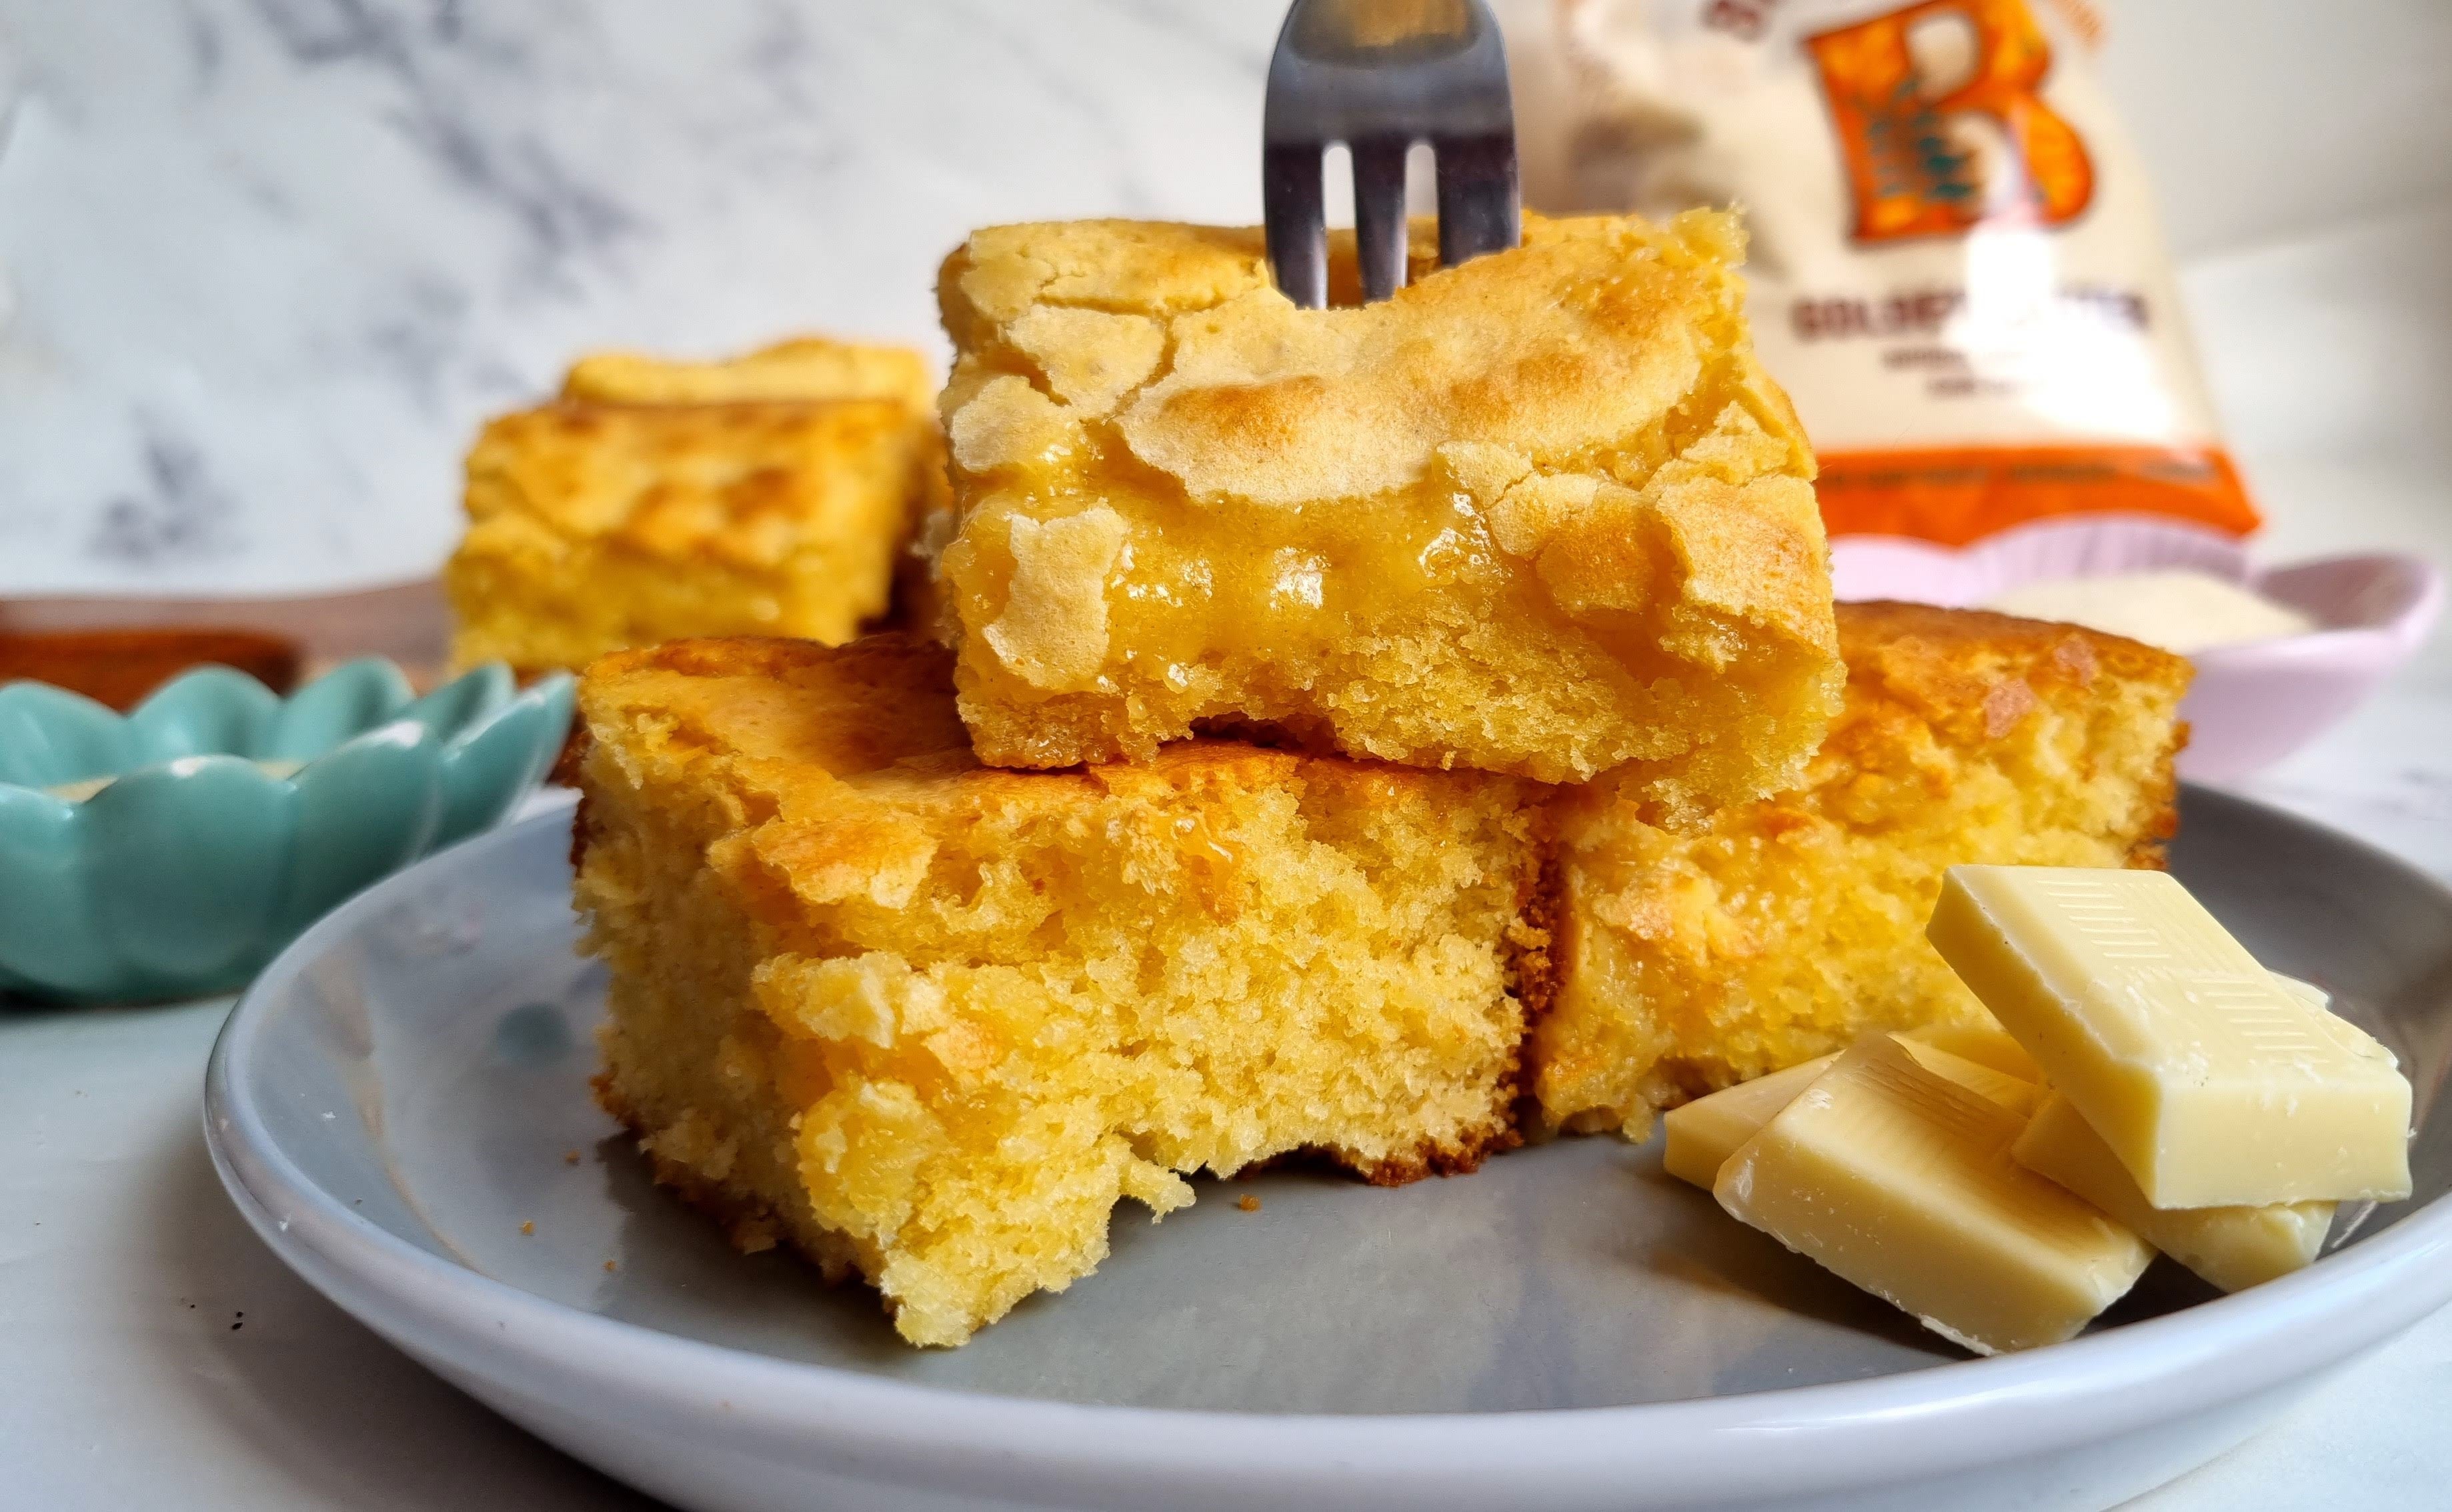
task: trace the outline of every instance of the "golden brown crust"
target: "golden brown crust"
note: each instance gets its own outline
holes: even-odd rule
[[[1646,237],[1636,222],[1603,228],[1598,223],[1535,223],[1522,250],[1474,261],[1354,311],[1307,312],[1270,293],[1175,321],[1173,366],[1119,411],[1118,429],[1138,459],[1177,478],[1191,496],[1282,504],[1377,495],[1414,484],[1445,444],[1507,446],[1539,472],[1572,471],[1585,457],[1655,425],[1702,383],[1710,343],[1690,332],[1718,323],[1734,296],[1727,269],[1671,234]],[[1810,457],[1801,433],[1787,437],[1791,466],[1809,478]]]
[[[680,361],[629,351],[600,352],[580,357],[564,378],[562,400],[598,405],[697,405],[798,402],[884,401],[900,405],[916,420],[926,440],[913,458],[907,516],[897,535],[911,538],[894,554],[892,597],[880,623],[932,634],[936,609],[929,557],[921,553],[918,540],[934,520],[941,531],[949,506],[942,439],[936,425],[938,383],[928,362],[917,350],[806,336],[781,342],[733,359],[706,362]]]
[[[2128,638],[2070,624],[2035,620],[1979,609],[1954,608],[1888,600],[1864,600],[1835,605],[1839,644],[1851,668],[1881,654],[1884,681],[1903,692],[1919,688],[1916,660],[1896,649],[1912,644],[1924,652],[1923,667],[1946,670],[2009,661],[2024,663],[2042,676],[2065,677],[2080,685],[2099,672],[2118,679],[2164,685],[2184,691],[2193,675],[2187,658]],[[1927,675],[1921,685],[1927,701],[1936,701],[1958,689],[1951,683]]]
[[[1812,455],[1783,394],[1753,368],[1750,350],[1721,328],[1737,322],[1742,235],[1729,216],[1695,211],[1657,229],[1633,217],[1528,218],[1522,248],[1428,275],[1391,300],[1351,310],[1301,311],[1273,290],[1256,230],[1101,220],[994,226],[976,233],[941,268],[939,300],[949,331],[967,356],[1012,344],[1045,365],[1027,332],[1015,344],[1010,325],[1049,308],[1103,314],[1107,323],[1067,329],[1066,357],[1098,345],[1120,366],[1157,367],[1125,358],[1164,319],[1172,363],[1119,411],[1123,435],[1141,461],[1177,478],[1190,495],[1281,503],[1379,494],[1418,481],[1442,444],[1489,443],[1519,453],[1528,470],[1572,470],[1594,451],[1646,430],[1692,399],[1710,363],[1737,364],[1731,390],[1786,449],[1788,466],[1809,480]],[[1764,607],[1765,615],[1827,627],[1825,599]],[[946,391],[949,428],[984,384],[984,367]]]
[[[821,337],[801,337],[781,342],[733,359],[705,362],[681,361],[630,351],[606,351],[581,356],[569,369],[562,390],[563,399],[606,404],[705,404],[784,400],[887,400],[916,414],[933,415],[936,385],[926,361],[913,348],[843,343]]]
[[[1494,1111],[1493,1124],[1459,1141],[1427,1144],[1404,1154],[1367,1164],[1338,1154],[1333,1157],[1341,1168],[1373,1187],[1389,1188],[1406,1186],[1424,1179],[1473,1173],[1489,1156],[1518,1148],[1524,1141],[1510,1113]]]
[[[821,505],[821,492],[840,484],[826,469],[833,458],[860,456],[885,444],[900,450],[913,443],[908,409],[900,402],[875,400],[776,402],[627,406],[564,401],[495,418],[485,426],[468,459],[468,509],[475,523],[516,511],[575,540],[601,540],[645,555],[674,559],[699,553],[750,566],[772,566],[784,547],[777,527],[810,518]]]
[[[1557,844],[1552,812],[1544,812],[1545,842],[1539,872],[1526,896],[1511,943],[1515,947],[1511,969],[1515,992],[1524,1013],[1524,1036],[1506,1079],[1510,1128],[1513,1137],[1508,1149],[1522,1144],[1527,1134],[1542,1132],[1549,1124],[1540,1108],[1529,1054],[1534,1036],[1556,1004],[1565,979],[1569,954],[1569,902],[1567,870]]]
[[[1513,946],[1512,978],[1518,1000],[1523,1004],[1528,1028],[1550,1011],[1557,991],[1558,970],[1555,949],[1564,908],[1564,879],[1558,857],[1549,835],[1545,837],[1543,860],[1519,910],[1519,922],[1510,943]]]
[[[578,789],[568,856],[574,875],[584,866],[585,854],[595,827],[590,790],[581,776],[594,741],[583,718],[575,717],[575,727],[557,757],[550,778],[555,784]]]
[[[1161,313],[1204,308],[1270,285],[1262,236],[1258,230],[1117,220],[1088,220],[991,226],[977,231],[947,257],[940,268],[938,298],[949,334],[961,348],[979,345],[987,327],[1018,319],[1040,301],[1093,308]]]

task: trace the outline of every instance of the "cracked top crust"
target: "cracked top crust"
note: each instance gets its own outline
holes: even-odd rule
[[[950,422],[1007,373],[1046,402],[1033,406],[1007,388],[988,403],[1042,413],[1054,432],[1112,413],[1135,458],[1177,479],[1190,495],[1279,503],[1379,493],[1416,482],[1449,442],[1502,444],[1543,472],[1575,470],[1595,452],[1644,431],[1696,395],[1707,365],[1730,349],[1742,292],[1733,270],[1743,238],[1730,216],[1695,210],[1658,229],[1631,218],[1527,219],[1524,246],[1447,270],[1430,267],[1392,300],[1357,308],[1300,310],[1273,289],[1258,231],[1144,223],[1086,222],[993,227],[978,233],[946,262],[939,286],[946,323],[967,358],[943,403]],[[1783,443],[1790,470],[1809,481],[1813,460],[1785,397],[1744,359],[1729,394]],[[995,467],[1009,455],[1001,448],[973,461]]]

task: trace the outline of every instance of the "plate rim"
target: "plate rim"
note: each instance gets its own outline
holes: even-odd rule
[[[952,1484],[1035,1465],[1060,1475],[1196,1476],[1245,1491],[1367,1478],[1388,1490],[1455,1490],[1499,1467],[1518,1491],[1524,1465],[1539,1464],[1545,1483],[1627,1491],[1631,1473],[1652,1494],[1727,1495],[1870,1483],[1908,1453],[1928,1471],[1963,1468],[2117,1437],[2274,1390],[2374,1347],[2452,1299],[2452,1192],[2435,1199],[2379,1234],[2275,1282],[2040,1350],[1944,1364],[1858,1380],[1631,1404],[1473,1412],[1289,1413],[1088,1403],[925,1384],[734,1347],[601,1315],[541,1296],[411,1245],[322,1188],[281,1149],[236,1070],[294,981],[334,943],[438,871],[527,844],[568,822],[561,806],[452,846],[378,882],[306,931],[247,988],[218,1035],[206,1071],[202,1123],[215,1170],[244,1217],[279,1257],[346,1310],[428,1365],[498,1356],[530,1379],[559,1376],[563,1400],[583,1384],[596,1401],[666,1426],[689,1419],[798,1460],[856,1453],[870,1473]],[[2452,904],[2452,887],[2377,846],[2256,799],[2189,784],[2186,799],[2306,832],[2394,870]]]

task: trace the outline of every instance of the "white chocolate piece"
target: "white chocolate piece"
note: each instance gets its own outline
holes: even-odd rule
[[[1673,1109],[1664,1115],[1664,1168],[1671,1175],[1710,1190],[1725,1160],[1840,1058],[1835,1052],[1710,1094]],[[1917,1033],[1900,1034],[1909,1052],[1927,1067],[2013,1111],[2028,1113],[2045,1091],[2041,1087],[1922,1041]]]
[[[2027,1168],[2053,1181],[2135,1230],[2147,1243],[2225,1291],[2239,1291],[2311,1264],[2326,1235],[2336,1205],[2326,1202],[2176,1209],[2153,1208],[2114,1154],[2065,1097],[2048,1094],[2012,1148],[2012,1156]]]
[[[1725,1209],[1849,1281],[1915,1315],[1928,1327],[1981,1354],[2030,1347],[2069,1339],[2132,1286],[2152,1253],[2134,1233],[2014,1161],[2008,1150],[2027,1120],[1928,1068],[1898,1038],[1876,1034],[1856,1045],[1728,1160],[1713,1190]]]
[[[2411,1188],[2406,1150],[2412,1091],[2388,1051],[2363,1031],[2280,986],[2178,882],[2161,872],[1964,865],[1950,869],[1927,932],[1939,952],[2117,1155],[2155,1208],[2195,1208],[2407,1197]]]
[[[1995,1024],[1941,1022],[1901,1031],[1905,1038],[1934,1047],[1964,1059],[1981,1064],[2027,1083],[2042,1084],[2045,1073],[2013,1037]]]
[[[2276,984],[2312,1008],[2322,1011],[2330,1011],[2331,995],[2323,989],[2302,979],[2277,972],[2267,972]]]
[[[2029,1115],[2047,1090],[2041,1083],[2004,1072],[1988,1064],[1966,1057],[1911,1035],[1896,1035],[1906,1051],[1928,1070],[1933,1071],[2023,1118]]]
[[[1669,1110],[1663,1117],[1664,1139],[1663,1165],[1668,1173],[1710,1191],[1725,1161],[1840,1058],[1834,1052],[1709,1094]]]

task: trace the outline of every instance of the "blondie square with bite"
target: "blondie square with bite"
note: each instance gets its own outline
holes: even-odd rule
[[[1442,270],[1417,236],[1414,282],[1390,301],[1355,308],[1299,310],[1271,286],[1259,232],[1118,221],[1012,226],[978,231],[942,267],[939,299],[959,360],[944,398],[957,522],[938,570],[965,719],[983,760],[1025,768],[1150,756],[1161,743],[1205,731],[1263,729],[1311,749],[1571,781],[1622,769],[1628,787],[1687,816],[1793,782],[1835,709],[1840,677],[1811,455],[1788,402],[1752,357],[1736,272],[1742,239],[1732,217],[1695,211],[1657,227],[1634,218],[1528,219],[1522,246]],[[1335,248],[1335,272],[1351,280],[1351,238]]]
[[[789,1243],[832,1273],[872,1282],[913,1344],[957,1345],[1037,1290],[1063,1290],[1104,1258],[1111,1212],[1127,1197],[1159,1215],[1193,1200],[1184,1178],[1310,1150],[1383,1184],[1465,1168],[1513,1140],[1516,1052],[1547,985],[1542,789],[1503,776],[1436,773],[1208,740],[1174,745],[1148,763],[1026,774],[981,767],[956,718],[949,653],[901,637],[873,637],[838,649],[778,639],[687,641],[604,658],[585,676],[576,898],[611,976],[601,1100],[641,1137],[661,1179],[723,1219],[744,1250]]]

